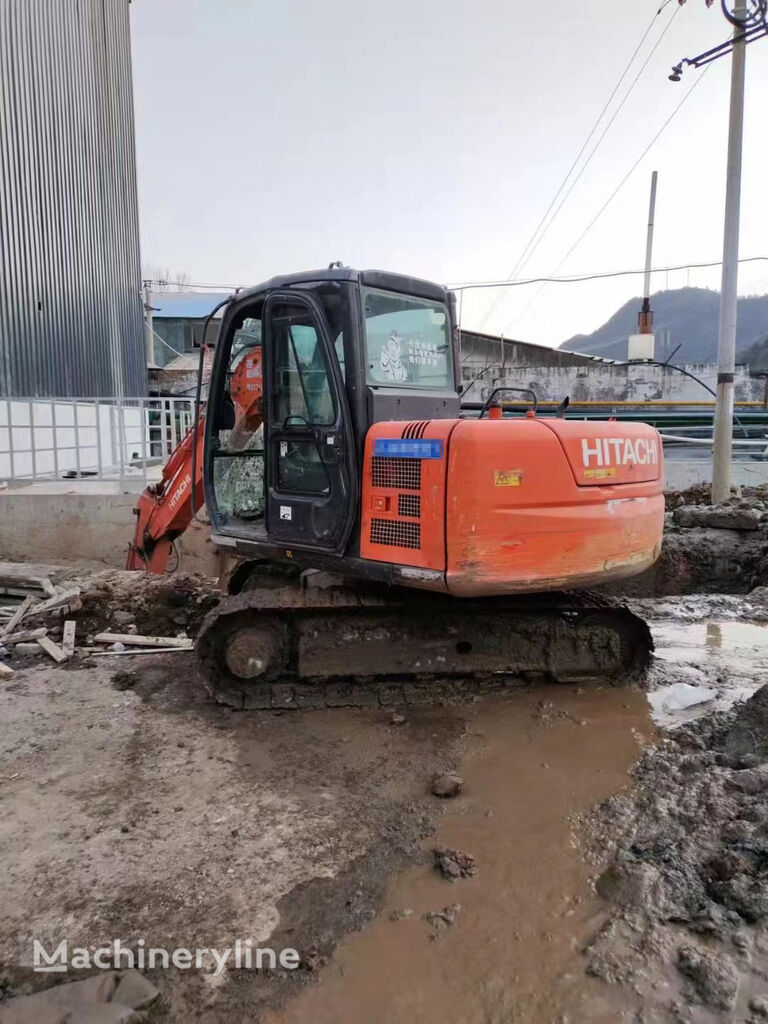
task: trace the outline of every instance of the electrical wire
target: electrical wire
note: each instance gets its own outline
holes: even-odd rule
[[[676,7],[671,17],[649,55],[603,131],[582,167],[568,189],[548,223],[546,223],[552,210],[556,205],[600,124],[611,105],[637,56],[649,35],[658,17],[668,4],[666,0],[654,14],[609,96],[544,214],[523,250],[517,262],[506,280],[511,280],[520,272],[530,259],[594,156],[605,136],[628,99],[644,70],[680,9]],[[491,305],[484,315],[480,324],[481,328],[495,311],[504,297],[500,295]]]
[[[701,82],[709,69],[709,65],[694,82],[650,141],[646,146],[619,183],[585,228],[548,276],[553,278],[557,272],[570,257],[594,226],[648,153]],[[546,281],[515,318],[509,322],[502,333],[506,333],[511,323],[521,318],[546,287]]]
[[[644,268],[639,269],[586,273],[578,275],[554,276],[515,280],[467,282],[445,285],[448,289],[462,293],[466,290],[492,288],[520,287],[540,283],[575,283],[628,276],[642,276],[646,273]],[[722,260],[705,262],[689,263],[651,269],[651,274],[666,273],[683,270],[715,268],[722,265]],[[761,261],[768,261],[768,255],[739,258],[739,264]]]

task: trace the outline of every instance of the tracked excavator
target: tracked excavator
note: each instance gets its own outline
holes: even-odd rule
[[[195,649],[215,698],[238,708],[297,707],[427,700],[442,687],[520,678],[570,681],[627,679],[645,668],[653,646],[647,625],[626,608],[585,588],[642,572],[659,557],[664,516],[662,449],[658,433],[647,424],[587,421],[537,415],[534,401],[510,417],[508,389],[493,389],[482,409],[469,413],[461,407],[460,360],[454,294],[436,284],[402,275],[332,266],[326,270],[279,276],[225,302],[203,412],[168,463],[159,484],[149,486],[139,500],[127,568],[165,572],[174,543],[204,501],[215,544],[238,558],[227,595],[202,624]]]

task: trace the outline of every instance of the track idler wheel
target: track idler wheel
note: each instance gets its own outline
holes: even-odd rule
[[[287,661],[287,637],[284,625],[274,617],[257,618],[250,612],[222,618],[216,628],[202,632],[198,639],[198,655],[205,668],[209,689],[217,701],[239,708],[269,706],[269,691],[271,681],[279,677],[285,669]]]

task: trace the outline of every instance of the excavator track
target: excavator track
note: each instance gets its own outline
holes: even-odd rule
[[[643,674],[654,648],[648,625],[625,607],[591,594],[549,593],[506,599],[461,600],[427,592],[352,587],[304,588],[299,585],[247,591],[224,599],[203,621],[195,647],[210,692],[218,702],[240,709],[289,709],[431,703],[481,692],[494,692],[528,680],[625,684]]]

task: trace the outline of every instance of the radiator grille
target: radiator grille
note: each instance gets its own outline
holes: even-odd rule
[[[386,457],[372,457],[372,483],[374,487],[380,487],[413,490],[421,490],[421,459]]]
[[[402,517],[415,518],[420,518],[420,495],[416,494],[400,494],[398,497],[398,515]]]
[[[377,544],[415,549],[420,548],[420,523],[406,522],[376,518],[371,520],[370,543]]]

